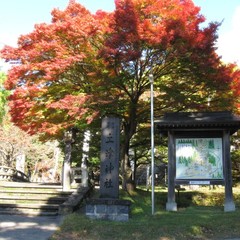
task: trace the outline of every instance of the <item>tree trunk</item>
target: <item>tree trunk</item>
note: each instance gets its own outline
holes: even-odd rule
[[[123,190],[130,191],[135,189],[135,185],[132,176],[133,178],[133,173],[131,168],[129,155],[130,141],[132,137],[132,134],[128,134],[131,132],[126,130],[128,129],[126,127],[125,134],[125,141],[123,146],[122,155],[121,167],[122,177],[122,186]]]
[[[123,190],[124,190],[128,191],[133,189],[134,187],[132,179],[132,171],[130,166],[129,159],[128,151],[129,150],[125,149],[127,147],[125,144],[124,148],[124,151],[123,155],[121,171],[122,171],[122,186]]]
[[[137,123],[136,118],[137,120],[137,108],[138,96],[137,98],[132,100],[129,111],[129,120],[124,123],[123,124],[124,137],[125,139],[123,147],[122,156],[121,168],[122,172],[122,188],[127,191],[130,191],[135,189],[135,185],[132,176],[133,173],[131,167],[130,163],[129,152],[131,140],[133,136],[136,132]]]

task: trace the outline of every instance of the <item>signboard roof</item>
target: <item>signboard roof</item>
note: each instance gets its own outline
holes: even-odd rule
[[[237,131],[240,127],[240,116],[234,115],[228,111],[221,112],[182,112],[166,113],[162,119],[154,121],[158,130],[163,133],[170,130],[180,130],[195,129],[193,130],[200,129],[207,129],[205,130],[211,129],[215,130],[228,129],[233,133]]]

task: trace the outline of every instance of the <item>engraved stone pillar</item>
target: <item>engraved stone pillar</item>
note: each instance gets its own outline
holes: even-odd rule
[[[101,148],[101,154],[100,159],[101,157],[100,172],[100,198],[119,198],[119,160],[120,150],[119,152],[120,146],[120,122],[119,118],[111,117],[105,117],[102,121],[102,125]]]

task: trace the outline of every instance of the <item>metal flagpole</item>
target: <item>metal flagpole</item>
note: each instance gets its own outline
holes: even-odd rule
[[[154,98],[153,85],[154,81],[153,74],[150,74],[149,77],[151,89],[150,88],[151,102],[151,176],[152,190],[151,194],[152,192],[151,198],[152,196],[152,215],[154,215],[155,209],[154,189],[154,180],[155,176],[154,169],[154,101],[153,103]]]

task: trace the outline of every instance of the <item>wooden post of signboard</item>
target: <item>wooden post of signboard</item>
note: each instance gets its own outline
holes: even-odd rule
[[[168,167],[168,200],[166,204],[166,210],[169,211],[177,211],[177,205],[175,199],[175,184],[174,180],[176,171],[175,158],[175,150],[174,135],[172,131],[168,131],[168,160],[169,158]]]
[[[223,132],[223,153],[224,169],[225,187],[225,196],[224,211],[227,212],[235,211],[235,204],[233,200],[232,185],[232,176],[231,172],[232,166],[231,168],[230,149],[230,132],[226,130],[224,131]]]

